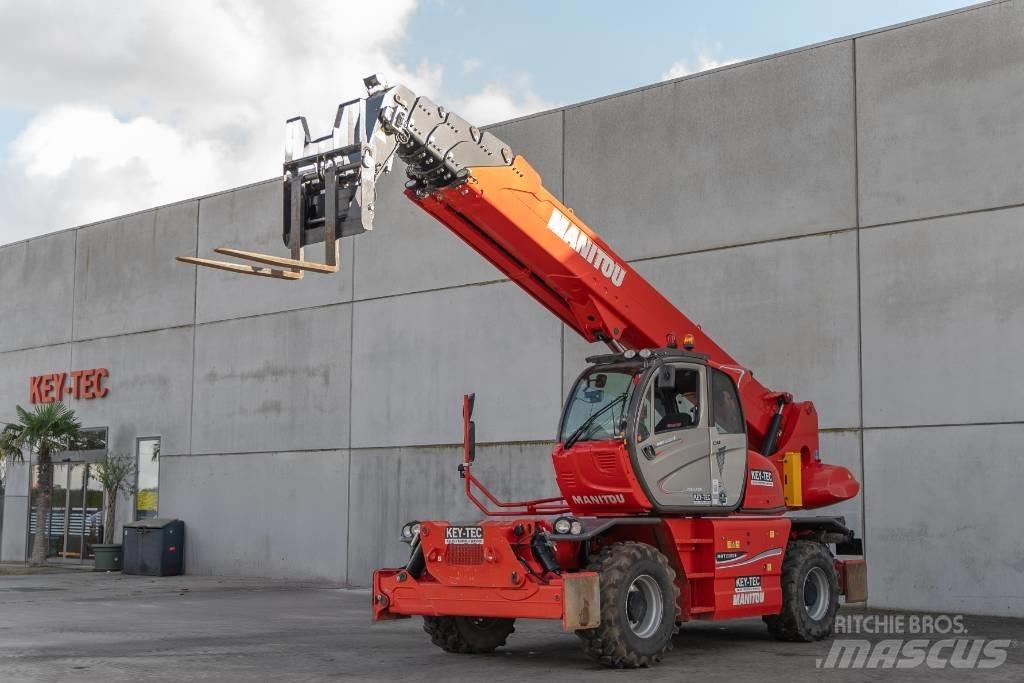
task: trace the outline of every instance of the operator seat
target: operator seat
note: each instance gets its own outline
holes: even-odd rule
[[[656,433],[691,427],[693,424],[693,419],[691,415],[684,413],[669,413],[660,419],[655,428]]]

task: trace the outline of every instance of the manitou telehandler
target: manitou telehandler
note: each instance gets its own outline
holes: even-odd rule
[[[372,610],[375,621],[420,615],[434,643],[452,653],[485,653],[504,644],[516,618],[555,619],[580,636],[589,655],[609,667],[646,667],[660,660],[681,622],[693,619],[719,620],[761,616],[774,637],[809,642],[830,636],[841,593],[851,602],[865,599],[866,570],[862,559],[835,560],[829,546],[836,543],[839,554],[859,554],[859,544],[841,518],[785,516],[787,511],[819,508],[855,497],[860,486],[847,469],[820,461],[816,408],[785,392],[769,390],[660,294],[544,186],[537,172],[498,138],[405,87],[372,76],[364,80],[369,96],[339,105],[331,134],[313,140],[303,117],[288,121],[283,183],[284,237],[290,259],[224,247],[214,250],[250,263],[180,257],[190,263],[285,280],[338,270],[339,238],[372,229],[376,180],[399,157],[407,167],[406,197],[436,218],[585,340],[605,342],[611,352],[591,357],[568,395],[551,458],[561,497],[511,503],[497,500],[472,473],[475,449],[472,395],[464,398],[464,457],[459,469],[468,497],[488,519],[480,522],[412,521],[400,530],[412,553],[406,566],[375,571],[372,580]],[[324,242],[324,262],[304,260],[303,247]]]

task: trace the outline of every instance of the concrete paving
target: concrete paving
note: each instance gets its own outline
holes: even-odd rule
[[[711,676],[734,683],[771,680],[804,681],[919,680],[1018,681],[1024,678],[1024,620],[966,617],[969,638],[1012,638],[1005,663],[993,670],[929,669],[856,671],[815,669],[815,659],[827,657],[830,643],[792,644],[770,641],[760,620],[687,624],[675,641],[675,651],[656,669],[638,672],[605,670],[584,657],[577,640],[554,623],[520,622],[508,645],[493,656],[452,656],[431,645],[418,619],[372,624],[369,620],[369,597],[366,591],[260,580],[187,576],[156,578],[78,572],[0,576],[0,681],[74,681],[312,681],[332,679],[434,681],[467,680],[481,681],[594,680],[674,681]],[[874,642],[886,636],[862,636]]]

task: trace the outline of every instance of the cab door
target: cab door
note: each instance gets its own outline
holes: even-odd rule
[[[747,463],[747,444],[746,425],[736,388],[730,377],[717,369],[709,368],[709,429],[711,452],[711,481],[712,505],[716,507],[729,508],[737,507],[742,499]]]
[[[707,411],[703,399],[707,379],[706,368],[702,365],[686,363],[667,363],[657,368],[648,380],[638,405],[634,439],[639,469],[647,491],[653,502],[662,507],[704,507],[713,505],[709,463],[710,435]]]

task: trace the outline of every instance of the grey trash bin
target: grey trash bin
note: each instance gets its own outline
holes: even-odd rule
[[[123,573],[156,576],[168,576],[182,574],[184,569],[184,522],[178,519],[166,518],[152,518],[125,524],[123,531]]]

